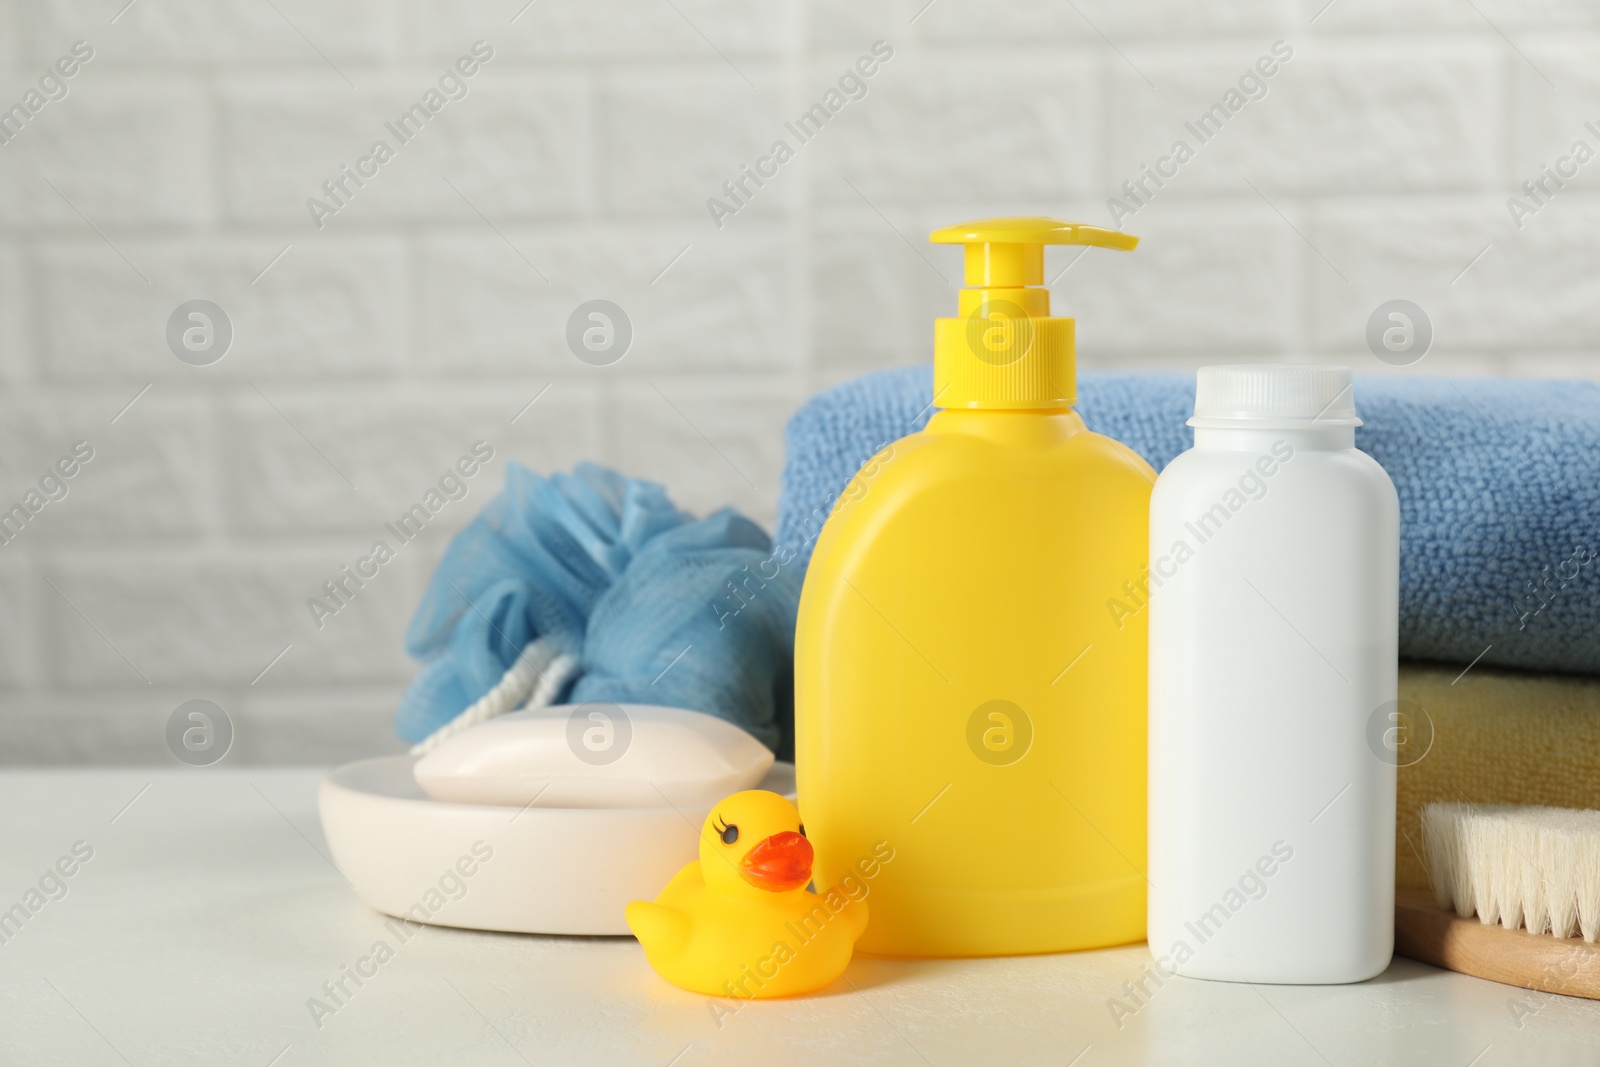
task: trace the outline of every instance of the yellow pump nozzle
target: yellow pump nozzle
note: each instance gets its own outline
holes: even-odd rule
[[[1073,244],[1129,251],[1136,247],[1139,239],[1135,236],[1095,226],[1043,217],[1008,217],[957,224],[934,231],[929,237],[932,243],[965,245],[965,285],[977,287],[1012,287],[1042,285],[1043,281],[1043,246],[1047,244]]]
[[[963,223],[933,231],[930,242],[965,245],[964,288],[959,295],[959,318],[935,320],[935,402],[939,407],[1000,408],[1069,408],[1075,399],[1075,324],[1072,318],[1056,318],[1049,315],[1049,292],[1044,287],[1044,244],[1074,244],[1132,251],[1139,238],[1106,228],[1043,217],[1007,217]]]

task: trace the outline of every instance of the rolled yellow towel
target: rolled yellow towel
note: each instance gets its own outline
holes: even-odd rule
[[[1430,888],[1425,865],[1421,857],[1420,811],[1434,801],[1527,804],[1600,809],[1600,677],[1512,671],[1474,667],[1462,675],[1459,667],[1405,662],[1398,673],[1402,711],[1410,711],[1407,701],[1419,706],[1426,716],[1411,724],[1408,745],[1417,744],[1431,722],[1432,742],[1425,755],[1407,766],[1403,748],[1398,777],[1396,884],[1404,888]]]

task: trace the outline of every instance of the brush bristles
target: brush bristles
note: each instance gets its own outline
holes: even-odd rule
[[[1592,943],[1600,936],[1600,811],[1524,806],[1480,806],[1437,802],[1426,807],[1422,815],[1424,850],[1434,891],[1440,906],[1467,918],[1476,912],[1482,922],[1565,938],[1579,936]]]

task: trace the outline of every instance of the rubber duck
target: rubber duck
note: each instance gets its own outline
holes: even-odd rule
[[[842,974],[867,923],[866,884],[849,878],[823,894],[808,891],[814,855],[795,806],[777,793],[749,789],[727,797],[714,808],[702,826],[698,860],[680,869],[653,902],[633,901],[624,915],[653,969],[673,985],[702,994],[747,999],[793,996],[823,988]]]

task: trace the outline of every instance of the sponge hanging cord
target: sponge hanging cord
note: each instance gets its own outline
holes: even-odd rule
[[[544,707],[552,704],[571,678],[578,665],[576,657],[560,650],[558,641],[551,637],[541,637],[527,644],[509,669],[487,693],[448,722],[411,748],[411,755],[423,755],[461,731],[513,710]]]

